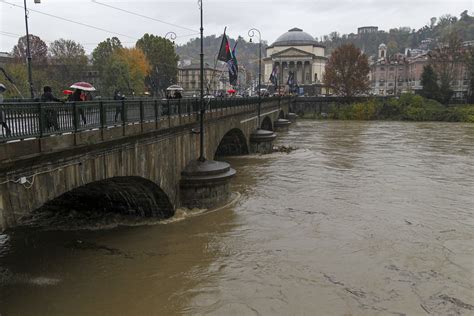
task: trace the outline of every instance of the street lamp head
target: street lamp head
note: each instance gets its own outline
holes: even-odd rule
[[[248,31],[248,35],[250,38],[250,42],[252,42],[252,38],[257,35],[254,33],[257,33],[259,38],[259,42],[261,42],[261,34],[259,30],[255,28],[253,28]]]
[[[34,0],[35,5],[36,4],[40,4],[41,2],[41,0]]]
[[[168,35],[171,40],[173,44],[175,44],[175,40],[177,37],[176,33],[175,33],[171,31],[171,32],[166,33],[164,37],[166,39],[167,39]]]

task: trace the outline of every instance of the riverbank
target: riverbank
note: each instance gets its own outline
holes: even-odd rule
[[[359,102],[351,104],[333,104],[329,107],[327,112],[316,112],[303,114],[300,118],[307,119],[324,119],[347,120],[382,120],[405,121],[433,121],[456,122],[469,122],[474,123],[474,105],[445,106],[433,100],[427,99],[417,95],[405,94],[398,98],[384,100],[380,99],[370,99],[364,102]]]

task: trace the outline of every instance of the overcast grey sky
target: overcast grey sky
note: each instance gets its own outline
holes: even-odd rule
[[[231,0],[204,0],[204,35],[221,34],[226,25],[228,35],[235,38],[240,35],[247,39],[247,31],[253,27],[260,29],[263,39],[271,43],[281,34],[294,27],[299,27],[317,38],[334,31],[344,34],[358,31],[356,27],[374,25],[384,30],[401,26],[408,26],[417,29],[428,23],[431,16],[439,17],[444,14],[458,15],[466,9],[472,16],[474,9],[474,0],[400,0],[396,1],[350,0],[259,0],[250,1]],[[35,4],[33,0],[27,0],[27,7],[31,9],[29,21],[30,33],[39,36],[48,43],[60,38],[72,39],[83,44],[87,52],[91,52],[98,43],[108,37],[117,36],[127,46],[132,46],[145,32],[162,36],[169,31],[175,31],[179,37],[176,42],[181,45],[191,38],[190,34],[199,32],[199,12],[196,0],[177,0],[173,1],[153,0],[146,1],[72,0],[41,0],[41,4]],[[0,51],[11,51],[19,36],[25,35],[24,10],[13,5],[23,6],[23,0],[0,0]],[[120,35],[75,24],[33,11],[33,10],[94,26]],[[98,3],[109,5],[170,23],[167,24],[122,12]]]

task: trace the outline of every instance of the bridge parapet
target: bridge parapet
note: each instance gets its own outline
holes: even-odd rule
[[[160,100],[133,100],[51,103],[32,102],[6,103],[0,105],[0,111],[3,115],[9,130],[4,129],[0,130],[0,162],[10,161],[23,157],[35,155],[86,145],[115,140],[122,138],[169,129],[198,122],[199,117],[200,99]],[[210,120],[238,113],[255,111],[258,104],[258,98],[205,99],[205,106],[207,111],[206,120]],[[289,99],[268,98],[262,98],[262,109],[276,102],[289,102]]]

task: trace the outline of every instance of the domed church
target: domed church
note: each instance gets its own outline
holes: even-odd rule
[[[325,46],[319,43],[309,34],[298,28],[294,28],[283,34],[271,45],[266,50],[266,58],[262,59],[264,67],[262,81],[262,85],[273,86],[276,81],[279,87],[285,86],[287,90],[288,79],[291,73],[290,82],[299,87],[299,92],[303,94],[314,95],[321,94],[322,86],[322,78],[327,58],[325,56]],[[270,82],[271,73],[276,74],[277,80]]]

